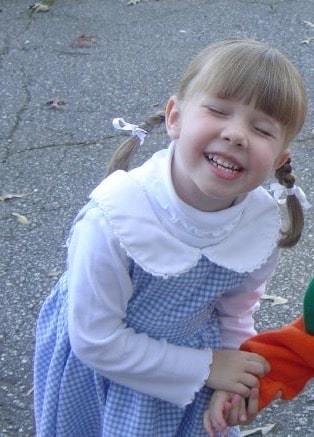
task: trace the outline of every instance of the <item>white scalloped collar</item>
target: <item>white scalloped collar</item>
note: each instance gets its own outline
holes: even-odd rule
[[[261,267],[277,246],[281,226],[279,209],[273,198],[261,186],[251,192],[242,200],[227,210],[207,213],[198,211],[182,202],[175,193],[170,177],[170,164],[174,146],[172,144],[169,148],[158,152],[142,166],[129,172],[117,171],[104,180],[92,193],[91,197],[104,211],[121,245],[130,257],[146,271],[154,275],[166,277],[187,271],[196,265],[203,255],[218,265],[239,272],[251,272]]]

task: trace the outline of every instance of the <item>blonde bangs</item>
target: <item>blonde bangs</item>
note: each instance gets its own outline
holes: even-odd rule
[[[271,116],[284,125],[287,131],[288,140],[299,132],[304,122],[306,114],[306,97],[302,79],[296,69],[285,56],[278,51],[262,43],[251,40],[230,40],[222,43],[218,43],[208,47],[199,54],[190,65],[181,83],[178,94],[179,98],[189,98],[195,92],[202,92],[214,94],[221,98],[227,98],[239,100],[249,104]]]

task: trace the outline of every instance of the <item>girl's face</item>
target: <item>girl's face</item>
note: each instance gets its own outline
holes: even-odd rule
[[[289,151],[284,149],[285,139],[285,132],[283,126],[273,118],[258,110],[252,105],[244,104],[240,101],[218,98],[213,95],[200,94],[187,101],[179,101],[175,96],[169,99],[166,110],[166,123],[168,133],[176,142],[172,165],[172,177],[175,189],[180,198],[193,207],[203,211],[215,211],[227,208],[239,197],[261,185],[274,169],[282,165],[289,158]]]

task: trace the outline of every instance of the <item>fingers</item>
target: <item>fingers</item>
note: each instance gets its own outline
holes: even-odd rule
[[[226,419],[229,426],[234,426],[239,424],[240,418],[240,414],[242,413],[243,415],[243,409],[241,406],[241,402],[243,405],[244,398],[238,395],[233,395],[231,402],[231,407],[229,411],[228,412],[228,416],[226,412]],[[245,407],[244,410],[245,412]]]
[[[250,395],[248,398],[244,398],[238,395],[233,395],[231,401],[231,407],[228,413],[225,409],[225,418],[228,426],[243,425],[250,423],[254,420],[258,412],[258,403],[259,393],[257,388],[250,390]]]
[[[215,437],[215,430],[211,420],[210,413],[209,409],[204,413],[203,418],[203,425],[205,429],[209,435],[211,437]]]
[[[258,377],[264,376],[268,371],[270,367],[267,361],[262,357],[253,353],[238,351],[217,350],[213,352],[213,361],[210,368],[210,373],[206,381],[206,385],[216,390],[222,390],[235,393],[245,397],[249,397],[250,389],[259,387],[259,382]]]
[[[240,400],[238,403],[238,423],[243,424],[247,422],[248,418],[246,407],[246,399],[244,398],[240,398]]]
[[[240,424],[244,425],[252,422],[255,418],[258,412],[259,393],[258,389],[255,388],[250,391],[250,395],[247,399],[242,398],[240,399],[238,409],[238,424]]]
[[[211,437],[215,437],[217,432],[221,433],[224,435],[227,431],[227,424],[223,416],[220,416],[220,418],[216,417],[216,418],[212,416],[210,411],[209,409],[204,413],[203,418],[203,424],[205,429],[209,435]]]
[[[256,376],[249,374],[242,374],[244,375],[239,375],[239,382],[235,383],[230,390],[233,393],[241,396],[245,398],[249,398],[251,389],[258,388],[259,386],[259,380]]]
[[[256,388],[259,386],[259,381],[258,377],[254,375],[249,373],[244,373],[239,381],[242,384],[247,388],[249,389]],[[248,391],[247,396],[249,396],[250,392],[249,393]]]
[[[263,357],[259,355],[252,353],[248,353],[247,360],[247,364],[246,371],[258,376],[263,376],[267,374],[270,370],[270,365],[267,360]]]
[[[210,437],[215,437],[217,432],[220,435],[228,435],[228,426],[244,425],[252,422],[255,418],[258,412],[259,392],[257,388],[250,389],[249,397],[245,398],[236,394],[219,391],[215,392],[212,397],[208,408],[203,417],[204,426]]]
[[[227,430],[227,423],[225,419],[225,415],[230,411],[231,405],[231,396],[229,393],[220,391],[215,391],[212,396],[208,408],[203,417],[204,427],[211,437],[216,435],[217,432],[224,434]]]
[[[246,421],[251,421],[254,419],[258,412],[259,398],[259,391],[257,388],[253,388],[250,392],[250,395],[248,399],[247,406],[247,416]]]

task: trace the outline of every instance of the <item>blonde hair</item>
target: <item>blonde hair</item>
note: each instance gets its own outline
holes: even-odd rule
[[[212,93],[221,98],[230,98],[240,100],[247,104],[253,103],[255,108],[264,112],[278,121],[284,126],[287,133],[287,144],[299,132],[304,122],[307,110],[306,95],[303,82],[297,70],[289,60],[276,49],[264,43],[249,39],[231,39],[208,46],[196,56],[188,66],[179,84],[177,94],[179,99],[188,99],[196,92]]]
[[[260,110],[280,122],[285,130],[285,148],[300,130],[305,120],[307,108],[307,101],[303,81],[298,71],[288,59],[276,49],[267,44],[250,39],[231,39],[209,45],[203,50],[191,61],[182,77],[177,89],[177,96],[180,101],[188,100],[197,92],[213,94],[220,98],[241,100],[246,104],[252,103],[256,109]],[[283,235],[279,243],[279,247],[292,247],[300,238],[304,223],[303,210],[296,196],[288,196],[287,205],[288,209],[289,223],[288,229],[282,232]],[[132,136],[120,146],[113,156],[108,168],[108,174],[117,169],[128,169],[132,158],[139,145],[139,139]],[[279,182],[287,188],[294,186],[295,179],[291,172],[290,161],[275,172]],[[164,112],[160,112],[139,126],[149,132],[155,127],[164,122]]]

